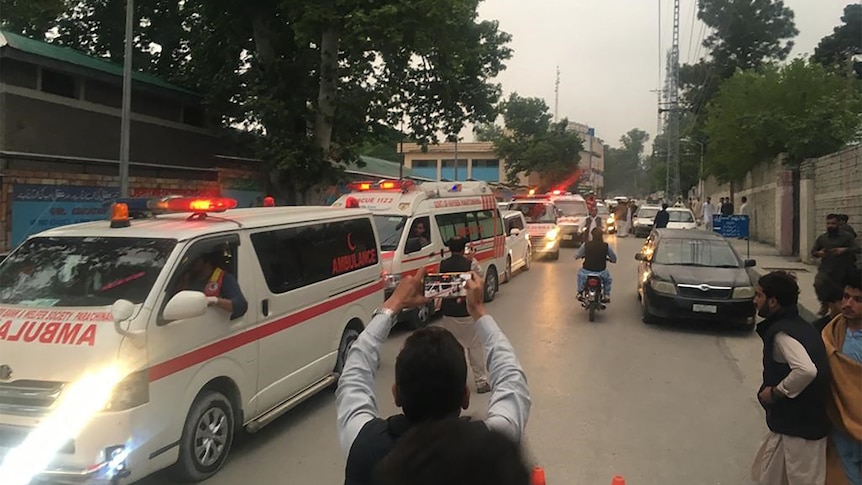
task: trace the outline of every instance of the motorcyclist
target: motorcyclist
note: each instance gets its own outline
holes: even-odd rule
[[[577,284],[578,298],[582,299],[586,281],[589,274],[598,274],[601,278],[603,283],[604,293],[603,303],[610,303],[612,279],[607,267],[607,261],[613,263],[617,263],[617,257],[611,246],[603,241],[603,231],[599,226],[592,230],[592,239],[580,247],[575,256],[576,259],[584,259],[583,267],[579,270],[577,278]]]

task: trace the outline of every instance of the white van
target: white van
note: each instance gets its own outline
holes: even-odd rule
[[[492,189],[486,182],[430,182],[416,184],[409,180],[395,181],[388,180],[376,182],[358,182],[351,185],[352,192],[341,197],[332,205],[336,207],[360,207],[372,210],[380,239],[387,297],[403,276],[415,274],[423,266],[430,272],[438,271],[440,262],[449,254],[445,244],[454,236],[466,236],[485,275],[485,301],[493,300],[499,288],[500,275],[505,271],[506,263],[504,227]],[[426,325],[433,315],[434,305],[429,303],[427,307],[413,310],[405,317],[415,327]]]
[[[144,204],[144,209],[164,212],[156,217],[130,221],[127,213],[136,200],[113,204],[111,220],[58,227],[28,238],[0,264],[0,484],[27,484],[29,477],[58,483],[127,483],[173,465],[181,478],[198,482],[216,473],[224,463],[237,430],[256,431],[309,396],[335,383],[349,348],[383,300],[382,268],[374,223],[369,212],[321,207],[274,207],[228,210],[237,204],[230,199],[167,198]]]
[[[558,219],[561,235],[561,244],[570,243],[575,246],[580,246],[583,242],[583,231],[588,215],[588,207],[585,200],[581,195],[558,191],[554,191],[547,194],[549,198],[559,210],[561,215]]]

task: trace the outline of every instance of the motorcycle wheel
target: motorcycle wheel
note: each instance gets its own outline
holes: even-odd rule
[[[596,307],[594,303],[590,302],[589,315],[589,321],[594,323],[595,319]]]

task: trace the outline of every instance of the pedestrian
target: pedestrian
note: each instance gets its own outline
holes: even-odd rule
[[[467,367],[463,348],[449,331],[437,326],[426,327],[415,331],[407,338],[395,362],[395,381],[392,391],[395,403],[404,413],[383,420],[379,415],[374,387],[376,373],[380,364],[380,352],[401,311],[408,308],[417,308],[428,303],[423,291],[424,267],[414,276],[406,276],[357,338],[350,350],[336,390],[337,426],[340,444],[347,457],[345,476],[345,485],[367,485],[372,483],[374,469],[414,425],[459,416],[461,410],[469,407],[470,391],[467,385]],[[491,393],[484,423],[488,428],[501,432],[517,443],[521,441],[532,404],[526,378],[510,343],[484,307],[484,283],[477,273],[467,283],[467,308],[474,321],[488,357]]]
[[[858,236],[855,230],[849,223],[849,216],[846,214],[839,214],[839,222],[842,230],[846,231],[851,234],[855,238],[859,237]]]
[[[701,221],[703,216],[703,204],[699,196],[692,205],[692,209],[694,213],[695,217],[697,221]]]
[[[818,237],[811,252],[812,256],[821,259],[814,283],[815,292],[821,304],[820,315],[826,315],[826,297],[831,292],[840,291],[846,278],[846,271],[856,265],[856,255],[860,253],[860,249],[855,238],[849,232],[841,230],[839,216],[835,214],[828,214],[827,219],[827,232]]]
[[[830,397],[827,409],[833,428],[827,447],[827,464],[826,481],[827,485],[862,485],[862,272],[854,268],[848,274],[841,313],[828,324],[822,333],[830,368]]]
[[[593,232],[595,228],[603,229],[603,225],[602,218],[598,216],[596,207],[592,207],[587,210],[589,210],[589,214],[585,221],[584,225],[581,229],[584,234],[584,242],[591,241],[593,236]]]
[[[473,372],[474,381],[479,394],[490,392],[491,388],[488,380],[484,349],[476,328],[468,310],[466,300],[462,298],[455,299],[447,298],[442,300],[441,311],[444,317],[443,326],[453,334],[461,345],[466,350],[469,362]],[[461,237],[455,237],[447,243],[452,255],[440,262],[440,273],[467,273],[472,271],[478,273],[482,270],[473,256],[466,256],[465,251],[467,240]]]
[[[659,229],[666,228],[669,222],[669,212],[667,211],[668,205],[667,203],[662,203],[662,209],[655,214],[654,221],[654,229]]]
[[[713,217],[715,213],[715,208],[711,201],[711,197],[707,197],[703,205],[702,210],[702,214],[704,223],[706,227],[706,230],[712,232],[713,230]]]
[[[721,214],[724,216],[730,216],[734,214],[734,206],[731,197],[725,198],[721,208]]]
[[[766,423],[769,430],[755,458],[752,468],[752,478],[761,485],[824,485],[826,470],[826,440],[830,427],[826,409],[829,386],[829,371],[824,343],[816,329],[800,317],[798,311],[799,288],[794,277],[785,271],[776,271],[761,277],[758,282],[754,301],[758,314],[765,319],[757,325],[757,332],[763,340],[763,369],[762,382],[757,397],[766,414]]]
[[[632,200],[628,203],[627,222],[627,233],[633,234],[634,229],[633,220],[634,216],[637,212],[638,207],[636,201]]]
[[[626,203],[619,203],[615,210],[615,220],[617,227],[617,233],[619,237],[628,237],[628,209],[629,205]]]
[[[376,477],[375,485],[530,485],[530,471],[520,446],[508,437],[477,422],[466,419],[449,418],[441,421],[431,422],[417,426],[404,436],[388,456],[382,461]]]
[[[812,324],[818,331],[822,331],[834,318],[841,314],[843,306],[844,294],[844,290],[838,285],[830,286],[828,292],[824,294],[824,301],[827,310],[826,314],[812,323]]]

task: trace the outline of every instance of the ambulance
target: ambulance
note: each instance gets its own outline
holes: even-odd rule
[[[99,484],[130,483],[169,466],[182,481],[202,481],[215,474],[224,464],[237,432],[255,432],[312,395],[336,383],[350,347],[383,301],[382,267],[375,224],[369,211],[326,207],[270,207],[237,209],[233,199],[172,197],[153,200],[124,199],[111,205],[111,219],[55,228],[28,238],[0,264],[0,484],[56,483]]]
[[[438,271],[440,262],[451,255],[445,244],[455,236],[467,237],[485,276],[485,301],[493,300],[499,288],[500,277],[511,263],[505,252],[506,239],[504,227],[493,191],[486,182],[428,182],[417,184],[410,180],[393,181],[387,180],[375,182],[358,182],[350,185],[351,192],[342,196],[332,206],[342,208],[359,207],[373,212],[379,236],[385,274],[384,281],[387,296],[395,288],[402,277],[414,274],[423,266],[429,273]],[[427,307],[411,310],[402,317],[415,328],[427,324],[436,309],[432,302]]]
[[[569,244],[576,246],[580,246],[583,242],[583,231],[588,215],[588,207],[584,198],[580,195],[558,190],[547,193],[549,198],[559,210],[561,215],[558,219],[558,224],[561,230],[560,235],[562,245]]]
[[[561,237],[561,227],[558,222],[562,214],[552,201],[550,195],[519,195],[514,197],[507,209],[521,212],[525,217],[532,250],[534,254],[549,256],[553,260],[559,260]]]

